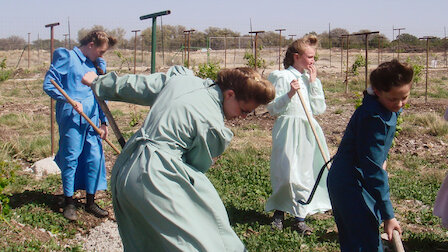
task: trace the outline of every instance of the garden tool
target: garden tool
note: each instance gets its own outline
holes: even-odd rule
[[[73,99],[70,98],[67,94],[55,81],[51,79],[50,81],[67,100],[74,108],[76,105]],[[97,133],[101,135],[102,131],[102,130],[97,127],[84,112],[81,112],[80,115],[85,118],[88,123],[92,126]],[[106,138],[107,139],[103,139],[117,152],[115,153],[120,154],[120,151],[114,146],[112,142],[111,142]]]

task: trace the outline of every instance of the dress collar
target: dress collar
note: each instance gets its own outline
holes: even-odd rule
[[[305,77],[309,78],[309,75],[306,69],[303,74],[298,71],[297,69],[292,66],[288,67],[287,70],[289,70],[297,79],[303,77]]]
[[[375,114],[382,118],[381,119],[385,121],[385,123],[389,125],[394,124],[395,124],[396,120],[396,116],[397,116],[402,112],[401,108],[399,112],[392,112],[385,108],[378,100],[376,96],[365,93],[363,100],[363,106],[365,106],[366,110],[373,114]]]
[[[78,47],[75,46],[73,49],[73,50],[77,55],[83,63],[87,60],[87,58]]]

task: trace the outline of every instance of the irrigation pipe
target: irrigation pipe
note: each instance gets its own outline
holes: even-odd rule
[[[54,80],[50,79],[51,82],[58,90],[67,100],[74,108],[76,105],[73,99],[70,98],[66,93]],[[100,136],[102,134],[102,130],[98,128],[84,112],[80,112],[79,114],[86,119],[86,120],[93,128]],[[120,150],[119,150],[114,146],[112,142],[111,142],[106,138],[107,139],[103,139],[117,152],[115,153],[120,154]]]

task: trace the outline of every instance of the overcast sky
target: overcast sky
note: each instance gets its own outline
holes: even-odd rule
[[[210,26],[222,28],[227,28],[245,35],[249,32],[252,26],[252,31],[271,31],[282,28],[287,30],[282,33],[286,35],[293,34],[301,36],[308,32],[314,31],[320,33],[327,31],[330,23],[331,28],[343,28],[351,32],[356,32],[362,29],[368,29],[372,31],[378,31],[391,39],[393,32],[393,28],[406,28],[400,33],[409,33],[417,37],[426,36],[436,36],[442,38],[446,35],[444,30],[448,23],[448,0],[344,0],[340,1],[332,0],[317,0],[313,1],[291,0],[276,1],[272,0],[195,0],[191,1],[183,0],[123,0],[119,1],[113,0],[103,1],[81,0],[74,1],[64,0],[0,0],[0,38],[4,38],[14,35],[27,39],[28,33],[33,41],[39,36],[42,40],[50,38],[50,29],[43,27],[47,24],[59,22],[60,26],[54,28],[56,39],[63,40],[68,31],[68,22],[70,22],[71,39],[77,40],[77,31],[82,28],[89,28],[95,25],[101,25],[108,29],[122,28],[127,31],[126,38],[130,38],[134,35],[130,30],[142,30],[152,26],[151,19],[140,21],[140,16],[170,9],[172,14],[157,18],[157,24],[182,25],[189,29],[203,31]]]

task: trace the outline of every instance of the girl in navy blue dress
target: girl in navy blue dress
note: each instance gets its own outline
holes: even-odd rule
[[[386,160],[396,129],[397,118],[408,100],[412,84],[413,70],[410,65],[394,60],[380,64],[370,75],[371,86],[365,91],[362,105],[355,111],[350,120],[330,170],[327,180],[329,194],[333,210],[333,214],[338,228],[341,251],[383,251],[379,230],[380,225],[384,220],[384,230],[391,241],[394,228],[401,234],[401,228],[395,217],[389,194],[388,176],[386,170]]]

